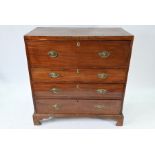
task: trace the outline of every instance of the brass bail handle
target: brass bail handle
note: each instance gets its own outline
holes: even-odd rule
[[[96,93],[100,94],[104,94],[103,95],[107,93],[107,90],[105,89],[98,89],[97,88]]]
[[[97,74],[97,77],[101,79],[104,79],[108,78],[109,75],[106,73],[101,73]]]
[[[108,51],[102,51],[97,54],[102,58],[108,58],[110,56],[110,52]]]
[[[58,56],[58,52],[53,50],[52,50],[48,52],[48,56],[52,58],[56,58]]]
[[[105,109],[105,106],[100,104],[98,104],[94,106],[95,108],[99,110],[104,109]]]
[[[57,78],[61,75],[60,74],[55,72],[51,72],[50,74],[49,72],[49,77],[53,78]]]
[[[62,92],[61,91],[61,89],[57,88],[53,88],[49,90],[51,91],[50,92],[54,93],[55,94]]]
[[[61,106],[60,104],[53,104],[52,107],[52,109],[57,110],[58,110],[62,107]]]

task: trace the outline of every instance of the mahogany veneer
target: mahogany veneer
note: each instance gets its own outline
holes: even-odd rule
[[[37,125],[41,124],[42,119],[53,117],[83,117],[87,116],[92,117],[96,117],[111,118],[117,121],[116,125],[123,125],[123,113],[122,115],[123,102],[128,73],[130,59],[133,41],[134,36],[120,28],[58,28],[54,27],[50,28],[37,28],[24,36],[30,79],[35,112],[33,116],[34,124]]]
[[[123,98],[124,88],[125,88],[123,84],[64,84],[46,83],[34,83],[33,85],[34,93],[37,99],[38,98],[71,98],[76,99],[80,98],[85,99],[121,99]],[[100,94],[96,92],[97,90],[102,89],[103,87],[106,91],[107,90],[106,94]],[[57,88],[59,89],[59,93],[53,93],[51,89],[53,88]]]

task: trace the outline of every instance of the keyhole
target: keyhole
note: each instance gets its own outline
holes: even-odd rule
[[[77,47],[80,47],[80,42],[77,42]]]
[[[80,72],[78,68],[76,71],[77,74],[80,74]]]
[[[77,90],[79,87],[78,83],[76,86]]]

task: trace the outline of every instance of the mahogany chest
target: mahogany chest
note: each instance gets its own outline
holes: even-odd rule
[[[120,126],[123,125],[123,116],[122,112],[124,95],[126,86],[130,60],[133,41],[134,36],[120,28],[83,28],[55,27],[47,28],[39,27],[24,36],[31,85],[34,108],[33,120],[35,125],[39,125],[43,119],[51,117],[93,117],[110,118],[116,120],[116,125]]]

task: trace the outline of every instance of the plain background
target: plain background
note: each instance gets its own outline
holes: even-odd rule
[[[124,107],[123,111],[125,118],[123,127],[115,127],[115,121],[111,120],[98,119],[86,118],[72,118],[54,119],[49,121],[45,121],[41,126],[34,126],[32,121],[33,107],[27,65],[23,35],[27,33],[37,26],[0,26],[0,123],[0,128],[62,128],[94,128],[98,129],[113,128],[133,128],[155,128],[155,111],[154,113],[155,105],[155,60],[154,62],[155,54],[155,26],[125,26],[121,25],[114,26],[108,25],[110,26],[97,26],[100,27],[121,27],[133,34],[135,36],[129,72],[128,81],[124,103]]]

